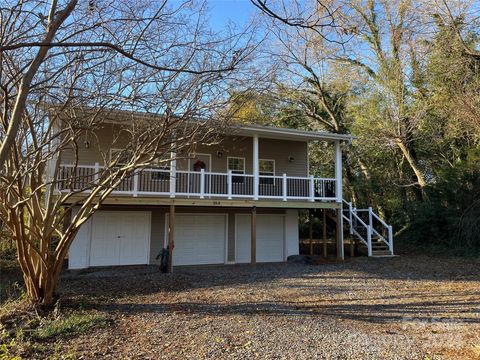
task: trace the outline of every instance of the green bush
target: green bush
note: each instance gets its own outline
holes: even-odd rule
[[[427,200],[420,203],[414,203],[409,210],[410,224],[409,229],[403,236],[415,244],[444,248],[459,255],[480,255],[480,234],[478,230],[480,226],[480,174],[478,170],[461,165],[442,172],[441,180],[427,188]]]

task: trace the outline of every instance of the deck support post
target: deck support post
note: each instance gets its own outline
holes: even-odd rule
[[[256,218],[257,212],[256,207],[253,207],[251,213],[251,264],[255,265],[256,263],[256,222]]]
[[[173,255],[174,241],[175,219],[175,205],[171,204],[170,207],[169,219],[168,228],[168,272],[171,273],[173,272]]]
[[[327,209],[323,209],[322,212],[323,217],[322,220],[323,234],[322,232],[323,238],[323,255],[326,259],[328,254],[327,247],[327,232],[326,217],[326,213]]]
[[[310,253],[311,257],[313,254],[313,219],[312,210],[308,210],[309,212],[309,237]]]
[[[350,235],[350,256],[353,257],[355,256],[355,244],[354,240],[353,235]]]
[[[341,208],[337,208],[339,209],[336,209],[336,232],[337,254],[337,259],[340,260],[344,260],[344,251],[343,230],[343,219],[342,215]]]

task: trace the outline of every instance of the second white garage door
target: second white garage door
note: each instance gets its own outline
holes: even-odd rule
[[[200,214],[196,215],[190,214],[176,214],[175,219],[175,230],[174,234],[175,240],[173,254],[173,265],[217,264],[221,264],[225,263],[226,235],[226,215],[222,214]],[[167,225],[168,223],[168,215],[167,217]]]
[[[284,248],[285,240],[284,215],[257,215],[257,228],[256,245],[257,251],[256,258],[257,262],[279,262],[284,261]],[[236,263],[246,263],[250,262],[251,254],[251,215],[236,215],[235,248]]]

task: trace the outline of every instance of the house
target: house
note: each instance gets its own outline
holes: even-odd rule
[[[366,224],[367,234],[362,234],[357,225],[364,222],[352,206],[342,200],[342,148],[351,142],[352,136],[321,132],[313,132],[253,125],[234,127],[230,133],[223,134],[221,141],[214,145],[197,144],[195,152],[173,157],[168,166],[144,169],[122,183],[103,204],[101,208],[79,230],[69,252],[69,269],[75,269],[99,266],[145,264],[157,264],[156,256],[173,240],[173,265],[228,264],[287,261],[288,256],[299,254],[299,209],[330,209],[336,214],[337,242],[337,258],[344,259],[343,233],[344,221],[351,235],[370,239],[370,250],[374,238],[371,226]],[[309,174],[309,142],[329,143],[334,156],[334,177],[326,178],[315,177]],[[85,147],[78,151],[78,165],[86,175],[92,174],[102,166],[102,157],[95,147]],[[117,151],[112,146],[116,124],[110,124],[99,130],[97,136],[104,150]],[[68,174],[68,169],[72,167],[73,158],[65,152],[60,170]],[[59,186],[59,191],[67,190]]]

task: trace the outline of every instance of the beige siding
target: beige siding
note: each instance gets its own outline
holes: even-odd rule
[[[270,139],[259,139],[259,159],[268,159],[275,160],[275,175],[281,175],[285,173],[290,176],[308,176],[308,148],[306,142],[302,142]],[[289,157],[293,157],[293,161],[289,161]]]
[[[308,151],[307,142],[269,139],[259,138],[259,159],[275,159],[275,175],[281,175],[285,173],[290,176],[308,176]],[[78,149],[79,165],[93,165],[97,162],[101,164],[109,160],[110,149],[120,149],[125,147],[128,140],[127,134],[121,134],[120,126],[106,123],[103,128],[97,131],[95,136],[82,136],[78,143]],[[240,157],[245,158],[246,173],[251,175],[253,164],[253,139],[248,137],[239,137],[227,136],[220,143],[208,146],[200,144],[196,146],[195,152],[201,154],[210,154],[211,162],[211,171],[223,173],[227,172],[227,157]],[[177,169],[182,170],[192,169],[194,161],[188,161],[189,154],[178,154]],[[74,151],[63,151],[62,156],[62,163],[74,163]],[[87,140],[90,147],[84,147]],[[289,157],[294,157],[293,161],[289,162]]]
[[[95,135],[90,134],[81,136],[78,142],[78,160],[80,165],[94,165],[96,161],[102,164],[110,159],[110,149],[120,149],[125,148],[128,141],[127,133],[122,133],[121,129],[118,125],[106,124],[101,128],[96,130]],[[74,151],[66,150],[62,152],[61,161],[66,164],[73,163],[75,159]],[[87,141],[89,145],[87,149],[85,145]]]
[[[275,175],[281,175],[285,173],[290,176],[308,176],[308,148],[306,142],[270,139],[265,139],[259,138],[259,159],[266,159],[275,160]],[[216,172],[226,172],[228,157],[240,157],[245,158],[245,168],[247,174],[251,174],[253,170],[253,139],[242,137],[227,137],[219,144],[210,146],[198,145],[195,151],[200,154],[211,154],[211,171]],[[193,170],[193,160],[189,163],[187,159],[182,159],[177,162],[177,168],[180,170]],[[293,157],[294,161],[289,161],[289,157]]]

